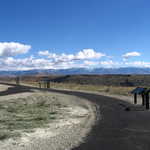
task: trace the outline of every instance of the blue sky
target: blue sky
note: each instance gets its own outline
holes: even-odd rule
[[[150,45],[150,1],[146,0],[1,0],[0,7],[0,64],[2,70],[39,69],[44,69],[53,68],[58,69],[62,68],[83,67],[87,67],[91,68],[96,67],[126,67],[130,66],[139,67],[150,67],[149,51]]]

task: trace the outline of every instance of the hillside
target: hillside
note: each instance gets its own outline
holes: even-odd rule
[[[98,85],[115,86],[136,86],[150,86],[150,75],[90,75],[87,74],[83,75],[36,75],[20,76],[21,82],[38,84],[38,81],[44,77],[46,77],[52,82],[60,83],[64,83],[68,84],[73,83],[83,85]],[[15,77],[5,76],[1,76],[0,79],[2,81],[6,81],[8,82],[15,81]]]
[[[40,70],[35,70],[19,71],[0,71],[0,76],[14,76],[31,75],[37,75],[42,74],[46,75],[53,74],[58,75],[62,74],[60,75],[65,75],[70,74],[68,75],[81,74],[150,74],[150,68],[137,68],[133,67],[135,68],[127,67],[129,68],[97,68],[91,69],[83,68],[79,68],[63,69],[56,69],[58,70],[54,69]]]

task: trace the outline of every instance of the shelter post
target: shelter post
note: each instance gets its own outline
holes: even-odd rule
[[[137,104],[137,94],[135,92],[134,97],[134,104]]]
[[[20,77],[18,75],[16,78],[16,85],[20,85]]]
[[[39,88],[41,88],[41,83],[39,81]]]
[[[47,82],[47,88],[50,88],[50,82]]]
[[[44,88],[46,88],[46,83],[44,81]]]
[[[147,92],[146,95],[146,109],[149,109],[149,92]]]
[[[145,94],[143,92],[142,97],[142,104],[144,107],[145,103]]]

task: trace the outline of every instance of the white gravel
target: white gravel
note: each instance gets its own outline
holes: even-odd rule
[[[69,150],[77,146],[86,140],[86,136],[90,131],[96,120],[95,111],[96,113],[96,106],[93,104],[87,101],[82,100],[79,98],[74,96],[70,96],[63,94],[54,93],[46,92],[41,92],[36,90],[32,93],[23,93],[4,96],[1,96],[0,99],[2,101],[21,98],[28,98],[30,101],[29,97],[34,95],[32,94],[36,94],[45,95],[50,97],[48,98],[56,97],[56,99],[64,105],[67,107],[60,108],[60,112],[61,112],[59,116],[56,120],[49,124],[47,128],[42,128],[34,129],[34,132],[28,133],[22,132],[22,134],[20,138],[12,138],[7,140],[1,141],[0,142],[0,150]],[[9,87],[8,86],[0,85],[0,87],[1,91],[5,90]]]

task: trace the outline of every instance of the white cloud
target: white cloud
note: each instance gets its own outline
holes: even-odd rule
[[[48,51],[39,51],[38,54],[42,56],[46,56],[46,58],[37,58],[30,56],[32,57],[26,58],[19,58],[17,59],[12,56],[14,56],[18,54],[26,53],[31,47],[30,46],[17,43],[1,43],[1,49],[0,47],[1,52],[0,56],[0,70],[22,70],[41,69],[61,69],[72,68],[89,67],[89,66],[98,64],[98,62],[94,62],[93,59],[97,59],[102,57],[106,55],[99,52],[96,52],[92,49],[85,49],[75,54],[59,54],[51,53]]]
[[[53,68],[54,64],[50,62],[51,61],[45,59],[41,59],[35,58],[31,56],[32,57],[20,59],[16,59],[12,57],[8,57],[4,59],[2,57],[0,60],[0,69],[3,70],[23,70],[38,69],[49,69]]]
[[[84,67],[85,68],[89,68],[94,66],[95,67],[111,68],[128,67],[149,67],[150,69],[150,62],[139,61],[127,62],[119,62],[110,60],[106,61],[99,61],[101,62],[95,61],[91,61],[87,60],[79,62],[73,61],[64,62],[58,63],[53,62],[49,59],[39,58],[35,58],[31,56],[32,57],[20,59],[16,59],[12,57],[2,58],[0,58],[0,70],[23,70],[40,69],[59,69],[76,68],[80,68]]]
[[[150,68],[150,62],[140,61],[133,61],[129,62],[125,61],[126,62],[123,61],[121,62],[109,60],[110,61],[100,61],[100,66],[106,68],[112,68],[127,67],[138,67],[143,68],[141,67],[145,68],[148,67],[146,68]]]
[[[99,63],[101,67],[108,68],[117,68],[123,64],[116,61],[109,60],[107,61],[100,61]]]
[[[54,62],[58,63],[70,61],[82,60],[97,59],[102,58],[100,57],[106,56],[105,54],[98,52],[94,51],[96,50],[90,49],[82,49],[84,50],[77,52],[79,53],[73,54],[64,54],[64,53],[59,55],[54,53],[49,53],[49,51],[45,50],[47,51],[39,51],[39,53],[38,54],[42,56],[47,56],[50,60],[51,58]]]
[[[90,66],[94,66],[99,64],[99,62],[97,61],[93,61],[85,60],[84,62],[85,66],[88,66],[86,67]]]
[[[9,57],[5,58],[1,58],[0,61],[0,70],[23,70],[40,69],[61,69],[74,68],[78,66],[79,67],[81,66],[79,65],[78,65],[74,62],[67,62],[57,63],[50,61],[52,60],[41,58],[36,58],[32,57],[19,59],[16,59],[12,57]]]
[[[145,67],[150,68],[150,62],[138,61],[134,61],[132,62],[126,62],[125,61],[124,66],[129,67],[129,66],[136,67],[143,67],[147,68]]]
[[[47,50],[43,51],[39,51],[38,53],[39,55],[48,56],[49,55],[49,51]]]
[[[141,56],[141,53],[137,52],[129,52],[121,56],[125,59],[125,60],[131,57],[134,57]]]
[[[44,56],[46,57],[37,58],[32,56],[27,58],[17,58],[17,59],[13,57],[19,54],[23,54],[28,52],[31,47],[30,45],[26,45],[19,43],[12,42],[8,43],[9,42],[3,42],[5,43],[0,43],[0,70],[21,70],[42,69],[58,69],[79,68],[83,68],[81,67],[88,68],[101,67],[105,68],[109,68],[130,67],[149,67],[150,69],[150,62],[138,61],[130,61],[132,62],[127,61],[130,57],[140,56],[141,54],[137,52],[133,52],[127,53],[122,56],[126,61],[122,61],[121,62],[110,60],[111,58],[104,54],[99,52],[97,52],[93,49],[84,49],[74,54],[66,54],[62,53],[62,54],[51,53],[47,50],[43,51],[39,51],[38,53],[40,56]],[[99,58],[104,57],[108,59],[104,61]]]
[[[91,49],[83,49],[82,51],[78,52],[75,56],[76,59],[82,59],[80,60],[87,59],[97,59],[107,55],[104,54],[99,52],[95,52],[95,50]]]
[[[0,42],[0,56],[3,57],[8,57],[15,56],[19,54],[23,54],[27,53],[30,48],[31,50],[31,46],[30,45],[20,44],[22,43],[10,42]]]

